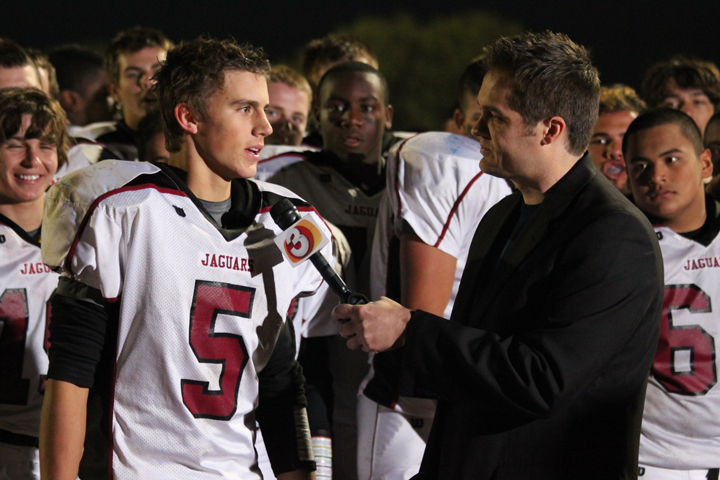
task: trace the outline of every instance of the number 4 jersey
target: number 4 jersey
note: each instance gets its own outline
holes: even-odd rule
[[[665,290],[659,343],[648,385],[643,418],[639,459],[641,464],[672,469],[706,469],[720,467],[720,388],[717,384],[717,364],[716,341],[720,339],[720,311],[716,302],[720,301],[720,238],[717,234],[720,227],[718,204],[709,199],[706,225],[690,239],[665,227],[655,227],[663,255],[665,274]]]
[[[16,224],[0,214],[0,429],[30,437],[38,437],[41,407],[43,400],[41,392],[48,362],[44,348],[46,327],[46,304],[58,282],[58,275],[42,264],[40,245]]]
[[[302,389],[293,386],[301,375],[289,375],[295,365],[293,341],[283,320],[293,297],[328,290],[309,261],[294,268],[283,257],[273,240],[280,231],[269,215],[270,208],[281,198],[291,198],[302,214],[314,216],[326,236],[331,235],[314,209],[285,189],[260,182],[241,180],[232,182],[232,209],[222,217],[225,228],[219,228],[184,184],[181,170],[141,163],[107,161],[72,173],[53,186],[46,198],[46,234],[42,255],[47,264],[64,269],[65,283],[72,281],[99,290],[108,315],[103,355],[111,360],[98,365],[93,388],[102,390],[107,383],[103,412],[94,426],[92,390],[88,413],[88,438],[92,430],[109,431],[107,451],[86,440],[83,466],[98,473],[109,460],[115,478],[220,478],[259,479],[254,446],[256,417],[261,424],[275,472],[311,467],[312,456],[305,443]],[[55,342],[56,311],[54,300],[51,339]],[[54,375],[54,342],[48,377],[61,379]],[[322,252],[331,260],[329,245]]]

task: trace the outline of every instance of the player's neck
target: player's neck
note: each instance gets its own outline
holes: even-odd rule
[[[697,198],[682,212],[671,219],[665,220],[662,224],[677,233],[683,233],[692,232],[703,227],[707,218],[707,213],[704,194]]]
[[[41,226],[43,214],[43,202],[44,198],[41,197],[33,201],[15,204],[0,204],[0,213],[15,223],[26,232],[30,232],[36,230]]]
[[[197,198],[212,202],[219,202],[229,199],[231,192],[231,183],[218,175],[210,169],[206,163],[194,148],[194,143],[185,141],[180,151],[171,153],[168,161],[168,165],[181,169],[187,172],[187,178],[186,182],[189,189]]]

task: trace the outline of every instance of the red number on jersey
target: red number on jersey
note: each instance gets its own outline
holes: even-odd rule
[[[228,421],[235,413],[241,376],[248,360],[248,354],[242,335],[215,332],[215,321],[219,314],[229,315],[247,318],[251,317],[255,289],[222,283],[201,281],[196,281],[190,316],[190,345],[199,363],[213,363],[223,365],[220,377],[220,390],[209,390],[209,382],[185,379],[181,380],[183,402],[195,418],[208,418]]]
[[[669,392],[685,395],[705,395],[715,384],[717,379],[714,338],[699,325],[673,326],[672,310],[686,309],[692,313],[707,313],[712,311],[710,297],[696,285],[670,285],[665,287],[659,344],[653,364],[653,375]],[[676,361],[680,355],[685,359],[682,366]]]
[[[0,322],[2,326],[0,337],[0,404],[21,405],[27,405],[29,393],[30,379],[22,379],[25,345],[29,318],[26,289],[6,289],[0,297]]]

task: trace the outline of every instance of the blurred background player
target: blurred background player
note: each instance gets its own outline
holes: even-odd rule
[[[597,168],[627,197],[630,193],[627,183],[627,176],[622,153],[622,140],[629,124],[645,109],[645,104],[638,96],[632,88],[624,85],[617,84],[610,86],[602,86],[600,92],[600,99],[599,116],[593,130],[588,150]]]
[[[720,292],[720,239],[720,204],[705,194],[704,180],[712,174],[711,154],[703,146],[700,131],[691,118],[682,112],[664,108],[647,112],[636,119],[627,131],[623,147],[628,164],[629,183],[636,204],[654,224],[663,256],[665,287],[660,338],[647,388],[640,443],[640,478],[650,480],[717,479],[720,463],[720,389],[717,385],[717,364],[715,339],[720,338],[720,320],[715,306]]]
[[[162,124],[161,116],[159,110],[151,110],[140,122],[137,129],[138,157],[139,161],[167,163],[170,155],[165,144],[165,136]]]
[[[273,127],[273,132],[266,140],[266,145],[290,145],[297,146],[301,144],[306,131],[311,109],[312,91],[308,82],[299,72],[285,65],[274,65],[271,69],[268,81],[269,104],[265,114]]]
[[[339,228],[345,235],[352,251],[356,276],[355,283],[359,292],[369,292],[369,274],[370,252],[380,200],[385,187],[385,160],[382,154],[382,141],[385,130],[391,127],[392,113],[386,80],[382,73],[371,66],[361,62],[346,62],[333,67],[321,79],[318,89],[318,124],[324,143],[323,151],[302,153],[304,160],[288,165],[277,172],[269,181],[288,187],[313,204],[325,219]],[[335,324],[331,336],[306,339],[299,358],[309,381],[326,394],[322,396],[333,425],[333,438],[334,478],[351,479],[356,477],[356,398],[359,385],[367,370],[367,354],[352,351],[349,356]],[[332,393],[328,392],[328,377],[332,377]]]
[[[50,62],[55,67],[59,91],[58,99],[66,113],[71,126],[83,126],[91,123],[109,121],[113,119],[108,100],[109,94],[107,87],[107,75],[104,68],[102,56],[89,49],[76,45],[65,45],[52,50],[49,55]]]
[[[31,48],[24,48],[36,66],[39,74],[41,90],[52,99],[57,100],[59,91],[55,68],[50,61],[47,54],[39,50]]]
[[[80,477],[194,478],[209,476],[260,479],[254,445],[257,419],[263,431],[268,454],[278,479],[310,479],[313,465],[300,369],[295,360],[294,340],[284,314],[297,295],[328,292],[326,285],[310,262],[292,268],[272,241],[281,231],[269,215],[269,208],[285,197],[317,221],[322,234],[330,236],[316,211],[289,191],[273,185],[251,181],[265,137],[272,132],[263,110],[268,102],[266,80],[269,64],[261,49],[198,38],[171,51],[157,76],[157,90],[170,158],[168,165],[139,162],[108,162],[70,174],[48,191],[43,261],[64,272],[52,301],[50,362],[40,440],[42,473],[49,478],[74,478],[81,466]],[[169,237],[183,239],[167,249]],[[111,411],[110,425],[98,421]],[[322,252],[332,261],[330,247]]]
[[[712,62],[679,56],[675,56],[669,60],[654,64],[646,73],[641,86],[641,95],[649,107],[656,107],[663,106],[678,109],[689,115],[696,123],[703,134],[705,130],[707,123],[720,103],[720,73],[716,65]]]
[[[366,45],[357,39],[345,35],[331,34],[325,37],[313,40],[306,44],[302,52],[302,64],[303,74],[315,89],[319,84],[320,80],[329,69],[338,64],[346,62],[359,62],[371,65],[375,70],[379,68],[377,58]]]
[[[44,194],[51,183],[56,170],[66,159],[67,140],[65,130],[67,121],[61,107],[35,88],[9,88],[0,90],[0,479],[39,479],[38,437],[45,376],[48,364],[46,352],[46,304],[57,285],[58,275],[42,264],[40,244]]]
[[[105,147],[99,160],[112,159],[133,160],[137,159],[137,142],[136,133],[140,120],[145,116],[149,109],[156,108],[156,99],[150,89],[154,84],[153,76],[159,69],[168,52],[174,45],[160,30],[137,26],[120,32],[111,42],[105,54],[105,69],[109,79],[108,88],[121,118],[114,122],[104,122],[88,125],[83,129],[74,132],[75,136],[98,142]]]
[[[480,169],[479,143],[471,134],[470,120],[479,118],[477,98],[484,74],[481,64],[473,61],[460,77],[458,100],[461,107],[454,116],[455,122],[465,137],[437,132],[424,133],[406,140],[392,150],[388,162],[386,192],[380,207],[372,254],[371,298],[387,296],[414,309],[421,309],[449,319],[474,232],[486,211],[511,191],[504,180],[484,174]],[[374,355],[371,368],[358,401],[358,479],[409,479],[418,472],[435,411],[435,400],[400,397],[398,393],[399,358],[396,353],[388,352]]]
[[[40,75],[37,67],[25,50],[12,40],[5,38],[0,38],[0,89],[4,88],[13,87],[25,88],[30,87],[41,89]]]

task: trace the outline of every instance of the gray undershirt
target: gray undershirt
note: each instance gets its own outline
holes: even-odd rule
[[[225,200],[220,202],[212,202],[200,199],[199,199],[205,209],[211,216],[215,221],[217,225],[222,227],[222,216],[230,210],[231,206],[231,197]]]

